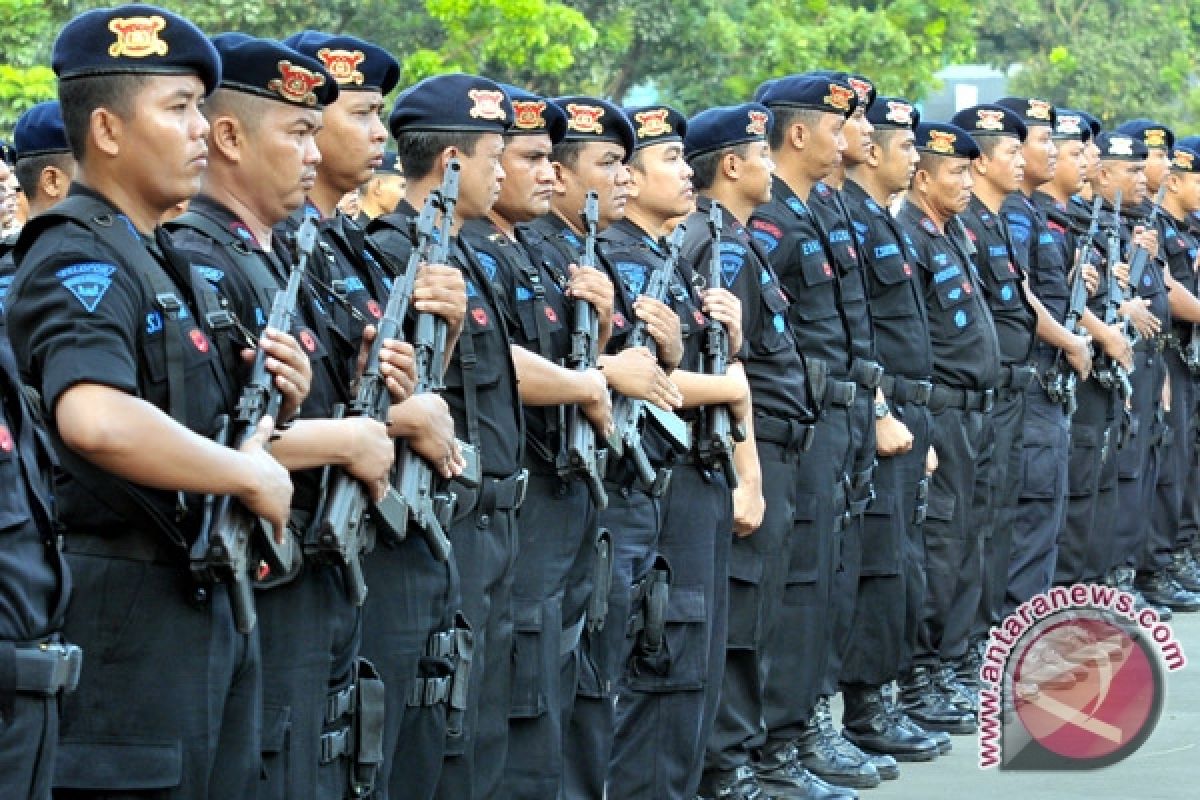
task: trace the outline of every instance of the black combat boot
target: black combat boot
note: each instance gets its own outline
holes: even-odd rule
[[[898,684],[900,692],[899,703],[905,713],[927,730],[965,735],[975,733],[977,729],[974,713],[960,711],[952,705],[933,684],[931,667],[918,665],[902,676]]]
[[[893,723],[900,728],[911,734],[927,738],[936,743],[940,755],[945,755],[953,750],[952,737],[944,731],[938,730],[929,730],[920,725],[907,714],[898,702],[896,697],[897,691],[894,683],[890,683],[881,688],[881,693],[886,711]]]
[[[755,769],[758,782],[773,800],[857,800],[858,794],[852,789],[829,784],[814,775],[801,765],[795,744],[769,746],[764,749],[762,760],[757,764]]]
[[[1200,597],[1187,591],[1181,586],[1163,569],[1152,573],[1146,572],[1138,572],[1134,582],[1134,587],[1141,592],[1147,602],[1154,606],[1164,606],[1175,612],[1191,612],[1200,611]]]
[[[702,800],[772,800],[759,782],[753,768],[747,765],[734,770],[707,772],[703,776],[699,792]]]
[[[1187,548],[1181,548],[1172,554],[1172,560],[1167,569],[1170,575],[1185,589],[1190,592],[1200,592],[1200,564],[1196,560],[1191,550]]]
[[[840,737],[831,735],[833,731],[832,721],[828,711],[828,698],[819,698],[801,736],[796,741],[799,758],[804,767],[822,779],[839,786],[858,788],[875,788],[882,780],[877,769],[868,759],[866,755]],[[842,742],[846,743],[844,747],[837,746]]]
[[[864,752],[890,755],[898,762],[922,762],[937,759],[938,746],[932,739],[903,729],[888,713],[879,688],[865,686],[843,687],[844,707],[843,721],[845,738]]]

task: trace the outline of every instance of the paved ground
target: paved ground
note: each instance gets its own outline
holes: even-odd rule
[[[986,800],[1159,800],[1194,800],[1200,797],[1200,614],[1180,614],[1170,623],[1190,662],[1184,669],[1167,675],[1165,708],[1153,734],[1143,747],[1125,760],[1110,767],[1089,772],[1029,772],[981,771],[978,765],[979,750],[977,737],[956,736],[952,753],[929,764],[902,764],[902,778],[861,793],[862,800],[910,800],[923,799]]]

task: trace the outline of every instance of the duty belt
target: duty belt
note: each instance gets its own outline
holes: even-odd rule
[[[75,645],[50,642],[20,644],[9,642],[0,642],[0,676],[9,671],[13,683],[9,686],[0,686],[0,691],[9,690],[17,693],[50,696],[63,692],[72,692],[78,684],[82,662],[82,649]],[[8,659],[11,652],[11,673],[4,663]]]
[[[865,359],[854,358],[849,375],[849,379],[861,387],[872,391],[878,387],[884,374],[883,367],[877,362]]]
[[[1024,392],[1028,389],[1037,375],[1036,366],[1025,364],[1002,366],[1000,371],[997,394],[997,399],[1005,399]]]
[[[810,447],[814,436],[815,426],[794,420],[786,420],[781,418],[757,414],[754,419],[754,432],[756,440],[770,442],[780,445],[789,451],[807,451]]]
[[[830,378],[828,381],[823,405],[825,408],[836,407],[843,407],[847,408],[853,406],[856,396],[857,384],[851,381],[843,381]]]
[[[979,411],[985,413],[989,413],[995,405],[995,389],[979,390],[960,389],[939,385],[934,385],[932,390],[929,403],[931,410],[939,410],[945,408],[952,408],[968,411]]]
[[[907,404],[922,406],[928,403],[933,386],[931,382],[926,380],[913,380],[899,376],[885,375],[881,380],[880,385],[886,397],[895,405]]]
[[[483,514],[488,514],[493,511],[516,510],[520,508],[524,500],[528,484],[528,470],[523,469],[503,479],[484,478],[481,484],[478,511]]]

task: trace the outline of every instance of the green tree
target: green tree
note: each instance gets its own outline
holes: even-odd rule
[[[978,53],[998,68],[1019,67],[1010,85],[1015,93],[1041,96],[1059,105],[1087,109],[1109,125],[1134,116],[1151,117],[1182,131],[1200,120],[1200,91],[1194,86],[1197,64],[1192,45],[1200,16],[1200,3],[1190,0],[1154,0],[1133,4],[1112,0],[982,0],[979,7]]]

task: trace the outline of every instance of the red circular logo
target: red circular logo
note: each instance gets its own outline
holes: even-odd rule
[[[376,319],[380,319],[382,316],[382,310],[378,303],[373,298],[367,301],[366,307],[369,313]]]
[[[202,353],[207,353],[209,349],[209,341],[203,332],[198,329],[193,329],[189,332],[189,336],[196,350]]]
[[[307,352],[312,353],[316,351],[316,340],[310,331],[306,329],[302,329],[299,333],[299,339],[301,344]]]
[[[963,291],[967,294],[972,294],[972,287],[970,281],[964,281],[962,285]]]
[[[558,323],[558,318],[556,313],[554,309],[546,305],[544,313],[546,317],[550,322],[554,323]]]
[[[823,271],[826,276],[832,276],[833,274],[831,267],[828,263],[823,263]]]
[[[485,309],[478,307],[473,309],[471,313],[472,318],[476,325],[481,326],[485,326],[488,322],[488,316]]]
[[[10,432],[7,426],[0,425],[0,450],[6,453],[11,453],[14,447],[14,442]]]
[[[911,266],[907,262],[903,266],[904,275],[911,276],[912,274],[912,270]]]
[[[626,319],[622,312],[617,311],[612,314],[612,323],[614,327],[620,328],[624,328],[627,323]]]
[[[693,310],[693,317],[697,325],[703,326],[705,323],[705,318],[703,314],[698,310]]]

